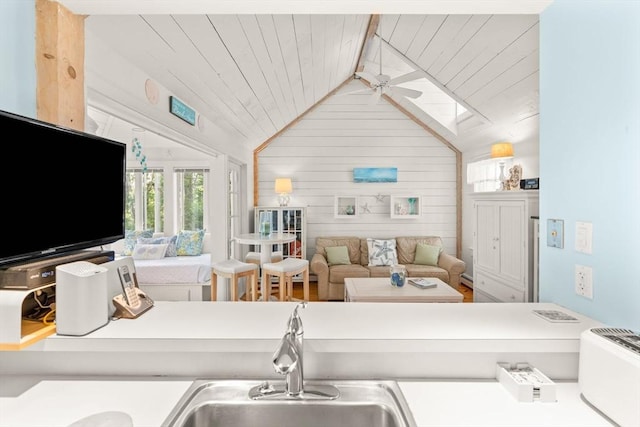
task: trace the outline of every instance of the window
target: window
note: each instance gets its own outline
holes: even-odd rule
[[[127,169],[126,178],[127,193],[125,205],[125,230],[137,230],[152,229],[156,232],[164,232],[164,178],[162,169],[149,169],[145,172],[140,169]]]
[[[179,230],[196,230],[205,229],[208,222],[208,206],[205,202],[208,198],[208,190],[209,170],[202,168],[184,169],[174,169],[176,177],[177,213],[177,222]]]

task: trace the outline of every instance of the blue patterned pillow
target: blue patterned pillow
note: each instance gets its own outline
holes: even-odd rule
[[[396,243],[395,239],[377,239],[367,238],[369,266],[391,266],[397,264],[397,260]]]
[[[123,255],[127,256],[131,256],[136,243],[138,238],[141,237],[151,238],[153,235],[153,230],[151,229],[141,231],[127,230],[125,232],[124,248],[123,251]]]
[[[178,256],[194,256],[201,255],[203,246],[204,235],[205,231],[203,230],[192,231],[188,230],[182,230],[177,236],[176,248]]]
[[[133,259],[140,260],[147,259],[160,259],[164,257],[168,246],[168,244],[143,244],[138,242],[135,247],[132,255]]]
[[[177,256],[177,249],[176,245],[177,241],[177,235],[174,235],[170,237],[152,237],[150,238],[140,237],[136,240],[138,244],[168,244],[166,252],[164,255],[166,257],[173,257]]]

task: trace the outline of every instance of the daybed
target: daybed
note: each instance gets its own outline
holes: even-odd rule
[[[412,237],[399,237],[383,239],[370,239],[351,236],[340,236],[336,237],[317,237],[316,242],[316,251],[310,263],[310,271],[317,275],[318,287],[318,296],[320,300],[344,300],[344,278],[379,277],[390,277],[390,264],[401,264],[405,266],[409,277],[432,277],[439,278],[457,290],[460,284],[460,277],[466,267],[464,261],[444,252],[441,238],[436,236]],[[376,248],[383,247],[384,251],[376,249],[370,255],[369,246]],[[338,254],[344,252],[342,259]],[[383,253],[385,256],[376,256]]]
[[[165,237],[161,234],[155,233],[148,237],[136,237],[134,246],[131,246],[131,240],[122,239],[111,245],[111,250],[115,251],[117,257],[132,256],[135,267],[136,277],[139,287],[153,299],[157,301],[201,301],[208,298],[209,291],[203,288],[210,286],[211,271],[210,236],[207,232],[203,234],[200,255],[175,255],[171,253],[159,258],[153,256],[137,255],[143,252],[153,252],[142,250],[142,246],[154,245],[150,241],[164,242],[178,236]],[[148,243],[138,244],[139,241]],[[135,252],[138,245],[138,253]],[[207,298],[202,297],[207,294]]]

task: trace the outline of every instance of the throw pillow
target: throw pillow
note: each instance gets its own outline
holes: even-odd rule
[[[325,250],[327,254],[327,260],[329,265],[347,265],[351,264],[349,257],[348,250],[347,246],[336,246],[334,247],[326,247]]]
[[[379,239],[367,238],[369,266],[391,266],[397,264],[397,260],[396,243],[395,239]]]
[[[169,237],[154,237],[150,238],[140,237],[136,240],[138,244],[168,244],[167,251],[166,249],[165,257],[173,257],[177,256],[177,249],[176,245],[177,239],[177,234]]]
[[[204,241],[204,230],[198,230],[194,231],[190,230],[184,230],[177,233],[176,252],[178,256],[194,256],[201,255]]]
[[[434,246],[426,244],[418,243],[416,247],[416,251],[415,256],[414,263],[423,265],[438,266],[438,259],[441,252],[442,248],[438,246]]]
[[[168,246],[168,244],[145,244],[137,243],[134,248],[132,256],[134,260],[139,260],[160,259],[164,257]]]
[[[125,232],[124,248],[123,251],[123,255],[127,256],[131,256],[134,248],[139,237],[151,238],[153,235],[153,230],[151,229],[141,231],[127,230]]]

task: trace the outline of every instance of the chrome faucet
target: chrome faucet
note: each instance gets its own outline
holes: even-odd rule
[[[297,400],[314,399],[332,400],[339,397],[339,391],[336,387],[328,385],[311,385],[305,386],[303,371],[303,342],[304,332],[302,322],[298,312],[299,308],[306,308],[308,302],[300,302],[295,308],[288,321],[286,332],[273,356],[272,361],[275,371],[280,374],[286,376],[284,387],[279,389],[275,388],[266,381],[250,390],[249,397],[254,400],[263,399]]]
[[[285,385],[285,393],[289,396],[298,396],[303,390],[303,340],[304,332],[302,322],[298,314],[298,308],[306,308],[307,302],[302,302],[296,306],[288,321],[287,331],[282,339],[278,348],[274,354],[272,362],[276,372],[286,376]]]

